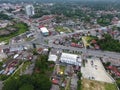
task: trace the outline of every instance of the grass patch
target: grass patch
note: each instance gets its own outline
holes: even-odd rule
[[[66,86],[65,90],[70,90],[70,86],[71,80],[70,78],[67,82],[67,86]]]
[[[3,36],[0,36],[0,43],[2,41],[9,42],[10,39],[23,33],[27,31],[28,31],[28,26],[24,23],[17,23],[13,26],[10,26],[16,28],[17,30],[17,31],[13,33],[6,36],[7,35]]]
[[[117,90],[117,86],[116,88],[115,84],[102,82],[96,81],[85,79],[83,79],[82,82],[82,90]]]
[[[69,33],[74,31],[66,27],[58,26],[55,28],[56,31],[60,33],[60,32]]]
[[[91,41],[94,40],[98,39],[96,38],[98,37],[89,36],[85,36],[83,37],[82,38],[83,42],[85,46],[89,46]]]
[[[116,86],[115,85],[115,84],[106,83],[104,84],[105,86],[105,90],[117,90]]]
[[[120,88],[120,79],[119,77],[116,81],[118,87]]]

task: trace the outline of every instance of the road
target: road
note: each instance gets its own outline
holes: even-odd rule
[[[54,40],[54,39],[59,38],[66,36],[67,36],[78,33],[83,32],[84,32],[88,31],[86,32],[94,30],[100,29],[102,28],[98,28],[86,30],[80,30],[72,33],[59,35],[46,37],[43,37],[41,33],[37,31],[38,30],[38,26],[37,28],[34,23],[31,23],[30,25],[31,29],[30,27],[31,30],[36,30],[36,35],[35,39],[31,41],[19,43],[15,44],[9,45],[0,46],[0,48],[5,48],[12,47],[21,46],[19,45],[25,46],[32,45],[32,43],[34,43],[40,45],[44,47],[52,47],[58,49],[63,49],[61,50],[66,49],[67,49],[71,51],[83,52],[83,53],[86,51],[84,50],[86,49],[82,48],[68,47],[60,45],[56,45],[52,43]],[[120,59],[120,53],[106,51],[96,50],[87,50],[87,52],[90,56],[91,55],[99,57],[108,56],[109,57],[116,58]],[[29,22],[15,15],[13,15],[13,17],[25,22],[25,23],[29,23]],[[47,44],[44,43],[44,39],[48,39],[49,41],[49,43]],[[113,25],[108,26],[111,27],[115,25]]]
[[[45,37],[44,37],[40,34],[42,33],[37,32],[38,28],[34,25],[36,24],[31,23],[31,24],[26,20],[24,20],[24,19],[17,16],[18,15],[13,15],[13,18],[15,18],[25,22],[25,23],[29,24],[31,28],[29,29],[34,30],[32,29],[36,30],[36,38],[34,40],[26,42],[19,43],[15,44],[11,44],[2,46],[0,46],[0,48],[4,49],[5,48],[14,47],[25,46],[32,45],[34,43],[42,46],[43,47],[49,47],[63,50],[67,49],[67,50],[80,52],[84,53],[86,52],[84,48],[67,47],[66,46],[58,45],[53,44],[52,41],[57,38],[61,38],[62,37],[67,36],[78,33],[82,32],[86,32],[99,29],[101,28],[90,29],[88,30],[78,30],[80,31],[74,30],[77,31],[72,33],[53,36]],[[107,57],[116,58],[120,59],[120,53],[112,52],[96,50],[87,50],[87,52],[90,56],[91,55],[98,57],[102,57],[107,56]],[[44,43],[44,39],[46,39],[50,40],[50,43],[46,44]],[[3,87],[1,86],[3,85],[1,81],[0,82],[0,87]],[[115,25],[113,25],[108,26],[111,27]],[[1,90],[1,88],[0,89]]]

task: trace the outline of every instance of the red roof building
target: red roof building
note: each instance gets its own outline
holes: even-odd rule
[[[94,44],[96,44],[98,42],[95,40],[90,41]]]
[[[54,84],[58,84],[60,82],[56,79],[52,79],[52,83]]]
[[[118,76],[120,76],[120,72],[117,68],[113,66],[108,66],[110,67],[106,67],[109,69],[113,72]]]
[[[71,43],[71,46],[74,47],[77,45],[75,43]]]

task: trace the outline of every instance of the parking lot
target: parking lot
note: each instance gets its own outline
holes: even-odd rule
[[[87,59],[87,64],[86,62],[85,67],[81,67],[81,70],[83,77],[88,79],[100,81],[105,82],[113,83],[114,81],[114,79],[113,81],[109,75],[108,75],[103,66],[101,62],[98,58],[95,58],[91,59]]]

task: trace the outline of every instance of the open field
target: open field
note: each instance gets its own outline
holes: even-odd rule
[[[114,84],[101,82],[97,81],[90,80],[86,79],[83,79],[82,82],[82,90],[117,90],[116,86]]]
[[[92,59],[87,59],[87,63],[85,63],[85,67],[82,67],[81,70],[83,77],[89,79],[103,82],[111,83],[115,82],[114,81],[110,76],[105,70],[101,62],[98,58],[90,58]]]
[[[96,39],[96,37],[86,36],[82,37],[82,39],[85,47],[86,46],[90,46],[90,42],[95,39]]]
[[[66,27],[59,26],[55,28],[56,31],[60,33],[60,32],[69,33],[74,31]]]
[[[10,34],[6,36],[7,35],[3,36],[0,36],[0,43],[2,41],[9,42],[10,39],[23,33],[27,31],[28,31],[28,27],[23,23],[18,23],[13,26],[13,27],[17,29],[17,31],[15,31],[15,32]]]

